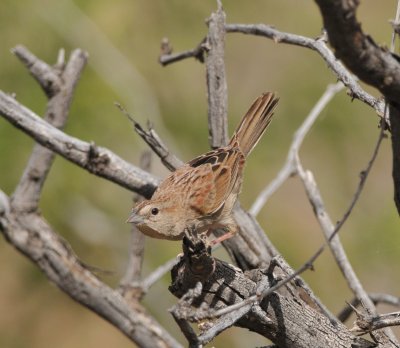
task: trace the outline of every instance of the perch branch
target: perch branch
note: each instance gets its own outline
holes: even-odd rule
[[[195,253],[193,259],[184,247],[184,255],[180,262],[174,267],[170,291],[179,298],[178,308],[174,308],[179,319],[185,319],[191,322],[197,323],[201,322],[201,332],[197,338],[199,344],[205,344],[226,328],[233,325],[248,329],[270,339],[274,343],[281,347],[301,348],[318,346],[325,347],[337,347],[338,338],[341,346],[375,347],[372,343],[354,336],[344,325],[335,321],[331,322],[328,318],[310,306],[304,305],[302,298],[293,298],[293,292],[273,292],[258,304],[248,303],[233,312],[227,313],[215,320],[214,314],[239,302],[243,303],[248,297],[264,288],[271,288],[276,281],[267,269],[260,269],[244,272],[237,268],[218,259],[213,259],[209,253],[211,260],[205,261],[206,255]],[[207,268],[201,272],[204,264],[213,264],[213,272]],[[198,250],[205,251],[206,247],[197,246]],[[317,326],[319,330],[308,330]],[[335,340],[328,339],[333,335]],[[196,337],[192,337],[192,341],[196,341]],[[195,273],[193,269],[201,271]],[[214,318],[210,322],[207,318]],[[200,281],[202,286],[197,286]]]
[[[346,211],[342,220],[334,227],[324,207],[323,201],[311,172],[304,170],[298,157],[298,151],[304,138],[327,102],[341,89],[341,83],[334,85],[328,86],[327,90],[312,110],[296,133],[295,138],[288,156],[289,159],[283,169],[286,176],[298,174],[301,178],[310,201],[314,209],[317,218],[325,235],[327,242],[319,248],[315,254],[295,272],[271,288],[264,291],[260,294],[256,294],[248,298],[242,302],[226,308],[214,314],[216,316],[220,316],[262,299],[286,284],[306,270],[311,269],[315,261],[323,251],[328,243],[350,287],[357,295],[368,309],[375,312],[374,305],[367,296],[368,302],[364,299],[367,295],[350,264],[342,246],[336,234],[343,225],[359,197],[368,175],[376,157],[383,138],[383,131],[381,131],[376,145],[374,149],[372,157],[362,175],[359,184],[348,209]]]

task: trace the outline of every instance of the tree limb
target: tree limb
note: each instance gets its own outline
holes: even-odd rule
[[[29,258],[44,272],[46,276],[62,290],[76,301],[95,312],[118,328],[122,332],[140,346],[149,348],[158,347],[162,348],[169,347],[181,348],[180,344],[172,337],[152,318],[140,304],[127,302],[118,291],[113,290],[102,282],[83,266],[67,244],[53,231],[46,221],[36,213],[24,213],[15,210],[10,202],[1,200],[0,204],[9,207],[0,206],[0,230],[8,241],[21,252]],[[6,195],[0,191],[2,197]]]
[[[249,304],[211,321],[206,320],[215,313],[236,303],[241,303],[261,289],[267,289],[275,284],[277,274],[270,274],[267,269],[260,269],[244,272],[218,259],[214,259],[207,252],[207,247],[203,245],[201,240],[189,240],[191,247],[184,247],[184,256],[173,270],[170,291],[176,296],[180,298],[180,308],[174,308],[176,317],[197,323],[202,322],[202,330],[197,338],[200,344],[206,344],[220,331],[232,325],[243,327],[268,338],[280,347],[300,348],[309,347],[374,347],[375,345],[350,333],[346,327],[339,323],[332,322],[325,316],[306,304],[301,298],[295,298],[283,288],[269,295],[258,304]],[[213,264],[212,272],[208,267],[204,267],[205,264]],[[198,287],[200,292],[193,290]],[[200,281],[201,287],[196,286]],[[212,260],[207,260],[207,255]]]
[[[364,33],[356,17],[356,10],[360,1],[346,0],[315,0],[319,7],[323,18],[324,26],[328,33],[329,41],[334,48],[336,57],[342,61],[349,69],[363,81],[379,89],[390,102],[398,103],[398,99],[400,94],[400,70],[399,57],[388,50],[377,45],[374,41],[372,37]]]
[[[12,124],[26,133],[42,145],[48,148],[93,174],[107,179],[119,185],[149,198],[157,187],[159,180],[150,174],[130,164],[109,150],[91,143],[86,142],[68,135],[49,124],[34,113],[19,103],[12,97],[0,91],[0,114]]]
[[[45,115],[44,120],[58,129],[62,129],[66,123],[70,105],[75,87],[79,79],[87,60],[87,54],[81,50],[77,50],[73,51],[67,64],[59,60],[57,67],[53,68],[37,58],[23,46],[18,46],[12,50],[22,62],[27,66],[31,73],[41,85],[49,99]],[[55,157],[54,152],[38,144],[35,144],[28,163],[12,197],[14,206],[26,211],[33,211],[37,209],[40,197],[41,191]],[[63,57],[62,53],[59,57]]]
[[[224,52],[225,38],[225,14],[223,10],[221,1],[217,0],[218,4],[218,8],[216,12],[212,13],[208,21],[209,31],[204,45],[208,52],[205,60],[206,66],[206,70],[208,98],[208,108],[209,138],[210,146],[214,149],[226,145],[228,141],[227,104],[227,86],[225,74]]]
[[[364,33],[356,17],[356,12],[359,2],[350,0],[316,0],[321,12],[326,30],[328,31],[329,40],[335,51],[336,56],[343,61],[344,64],[363,81],[377,88],[385,97],[390,105],[390,122],[394,122],[394,126],[391,130],[392,134],[393,163],[394,199],[399,215],[400,213],[400,128],[400,106],[399,102],[400,90],[400,57],[386,49],[378,46],[370,36]]]

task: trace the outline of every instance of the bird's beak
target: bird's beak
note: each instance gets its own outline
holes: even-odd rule
[[[131,215],[129,217],[126,221],[126,223],[129,223],[140,224],[144,222],[144,217],[138,214],[134,211],[132,211]]]

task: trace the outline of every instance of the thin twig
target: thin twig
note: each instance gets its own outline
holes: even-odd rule
[[[43,90],[49,98],[50,98],[60,91],[63,80],[60,75],[58,71],[43,61],[39,59],[25,47],[21,45],[17,45],[19,46],[14,47],[11,51],[15,56],[19,58],[21,62],[25,65],[30,72],[32,76],[36,79]],[[87,55],[85,58],[85,63],[86,61]],[[61,60],[59,56],[58,61]]]
[[[374,304],[369,298],[346,256],[345,252],[341,244],[337,234],[350,214],[361,193],[363,187],[377,155],[380,146],[383,139],[383,128],[379,135],[378,140],[374,148],[372,156],[366,168],[360,178],[360,181],[348,208],[344,213],[343,217],[335,227],[325,209],[323,201],[315,181],[311,172],[303,169],[299,160],[298,161],[299,175],[302,181],[315,214],[331,250],[350,288],[362,302],[366,309],[372,313],[376,311]]]
[[[159,136],[149,123],[148,127],[148,131],[144,129],[121,104],[116,102],[114,103],[123,114],[131,121],[134,126],[135,130],[140,136],[150,147],[157,155],[161,160],[164,165],[171,171],[175,170],[179,167],[183,165],[183,162],[172,153],[163,142]]]
[[[226,33],[240,33],[250,35],[262,36],[271,39],[276,43],[283,43],[308,48],[315,51],[324,59],[328,66],[334,73],[337,78],[349,89],[348,93],[351,98],[360,100],[375,109],[377,114],[382,118],[384,114],[384,101],[375,98],[364,90],[358,83],[358,79],[348,71],[340,61],[333,54],[326,44],[324,36],[315,39],[291,33],[281,31],[271,26],[263,24],[225,24]],[[197,48],[177,54],[174,56],[185,58],[188,56],[190,57],[192,52]]]
[[[367,104],[376,110],[377,114],[382,117],[384,113],[384,105],[383,101],[376,99],[361,88],[357,81],[357,78],[353,76],[335,56],[326,44],[324,36],[314,39],[295,34],[280,31],[273,27],[263,24],[228,24],[225,26],[227,33],[238,33],[261,36],[271,39],[276,43],[282,43],[294,45],[311,49],[315,51],[324,59],[328,66],[334,73],[339,80],[349,89],[349,95]]]
[[[12,97],[0,91],[0,115],[44,146],[59,154],[70,161],[90,172],[107,179],[121,186],[141,194],[146,197],[151,197],[159,182],[159,179],[124,160],[108,149],[89,143],[68,135],[52,126],[30,110],[19,103]]]
[[[204,57],[205,52],[208,50],[205,44],[206,39],[203,39],[195,48],[190,50],[177,53],[172,53],[172,49],[168,39],[164,38],[161,44],[161,54],[159,58],[160,65],[166,66],[173,63],[189,58],[194,58],[202,63],[204,63],[205,58]]]
[[[168,272],[179,262],[180,258],[179,256],[175,257],[176,258],[171,259],[162,265],[157,268],[152,272],[145,278],[142,280],[141,285],[143,289],[143,291],[147,292],[151,286],[157,282],[160,279]]]
[[[339,82],[333,85],[328,85],[324,93],[312,109],[299,128],[294,134],[293,141],[290,147],[285,164],[276,177],[265,189],[263,189],[251,207],[249,211],[253,216],[257,216],[260,211],[269,199],[289,177],[296,174],[296,157],[302,144],[304,139],[317,119],[321,112],[337,93],[341,91],[344,87],[343,83]]]

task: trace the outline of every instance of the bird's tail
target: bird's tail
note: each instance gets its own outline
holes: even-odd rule
[[[249,154],[255,146],[265,131],[271,120],[275,108],[279,100],[272,91],[263,94],[255,100],[237,128],[230,141],[231,146],[236,142],[245,156]]]

